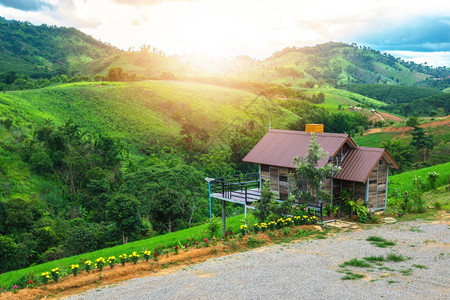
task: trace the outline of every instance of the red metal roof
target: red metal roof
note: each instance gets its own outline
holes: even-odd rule
[[[295,168],[294,158],[298,156],[302,157],[306,156],[309,145],[311,134],[306,132],[286,130],[270,130],[242,160],[246,162],[276,166],[280,167]],[[348,134],[326,133],[316,133],[316,139],[321,148],[327,153],[327,156],[319,161],[319,167],[324,166],[328,161],[330,156],[334,156],[347,140],[353,147],[357,147]]]
[[[364,183],[367,179],[373,169],[379,161],[384,154],[385,150],[381,148],[374,148],[360,147],[358,148],[349,150],[346,154],[343,160],[341,165],[342,169],[340,172],[333,176],[333,178],[342,180],[360,182]]]

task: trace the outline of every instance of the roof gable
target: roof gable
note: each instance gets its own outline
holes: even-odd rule
[[[398,168],[395,162],[383,148],[358,147],[358,148],[349,150],[349,151],[344,158],[341,165],[342,169],[341,171],[333,176],[334,179],[338,179],[342,180],[360,182],[365,183],[370,174],[375,167],[379,162],[383,156],[384,156],[387,161],[393,164],[395,168]]]
[[[295,168],[294,157],[305,157],[309,146],[311,134],[306,132],[286,130],[270,130],[242,160],[246,162],[291,168]],[[330,156],[334,156],[344,144],[348,140],[353,147],[357,146],[348,134],[326,133],[315,133],[316,141],[327,154],[327,156],[319,161],[319,167],[324,166],[328,161]]]

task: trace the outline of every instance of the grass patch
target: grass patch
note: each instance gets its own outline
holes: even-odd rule
[[[372,263],[377,262],[381,262],[385,260],[383,256],[371,256],[369,257],[364,257],[364,260],[368,261]]]
[[[345,276],[341,277],[342,280],[355,280],[360,279],[365,277],[363,276],[365,275],[361,274],[354,273],[350,271],[348,272],[347,272]]]
[[[386,248],[390,246],[394,246],[396,243],[392,241],[389,241],[381,237],[375,236],[370,236],[365,240],[368,241],[373,245],[382,248]]]
[[[418,264],[413,264],[412,266],[419,269],[428,269],[428,267],[424,265]]]
[[[390,192],[394,192],[400,195],[404,195],[405,191],[413,191],[413,179],[417,176],[421,177],[425,184],[424,188],[424,192],[431,190],[431,187],[429,183],[427,178],[429,173],[434,171],[439,173],[439,177],[436,183],[436,187],[440,187],[448,184],[448,179],[450,175],[450,162],[441,164],[408,172],[403,173],[394,175],[389,177],[389,188]]]
[[[388,284],[391,284],[398,283],[398,281],[390,280],[389,279]]]
[[[392,272],[397,271],[393,269],[388,267],[381,267],[379,268],[378,269],[378,270],[387,271],[388,271]]]
[[[387,255],[386,258],[387,261],[399,262],[404,261],[410,258],[408,257],[406,257],[400,254],[391,253]]]
[[[264,244],[265,242],[264,240],[260,240],[249,236],[247,240],[247,246],[251,248],[255,248],[260,246]]]
[[[348,266],[357,267],[372,267],[372,265],[368,263],[363,260],[359,260],[355,258],[349,261],[347,261],[341,264],[340,267],[343,268]]]
[[[406,269],[400,270],[398,271],[404,276],[408,276],[412,275],[412,269],[410,268]]]

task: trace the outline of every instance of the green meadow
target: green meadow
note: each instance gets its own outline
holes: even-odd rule
[[[446,163],[416,170],[394,175],[389,177],[389,194],[395,193],[402,195],[407,191],[412,191],[414,187],[413,183],[413,179],[420,176],[422,179],[422,183],[424,183],[424,191],[427,191],[431,189],[428,178],[428,174],[431,172],[435,172],[439,173],[439,177],[436,183],[436,187],[448,185],[450,176],[450,162]]]

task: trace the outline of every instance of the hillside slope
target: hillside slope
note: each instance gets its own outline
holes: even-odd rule
[[[0,17],[0,72],[9,72],[11,71],[23,74],[36,78],[47,78],[57,74],[66,74],[78,72],[80,65],[90,61],[120,53],[120,50],[112,46],[99,41],[89,36],[74,28],[70,28],[44,25],[36,26],[28,22],[22,22],[11,20],[7,20]]]
[[[180,136],[180,132],[184,124],[188,123],[192,126],[204,131],[213,138],[229,125],[238,125],[248,121],[252,121],[259,125],[267,128],[269,120],[269,112],[272,112],[272,125],[277,128],[286,128],[289,122],[295,121],[297,117],[288,111],[280,107],[269,99],[246,92],[206,84],[171,81],[146,81],[133,83],[77,83],[59,85],[37,90],[16,91],[0,94],[1,109],[5,117],[17,110],[25,114],[29,114],[43,122],[47,118],[51,118],[58,124],[70,118],[82,127],[91,131],[120,138],[140,144],[148,144],[161,139],[172,145]]]

